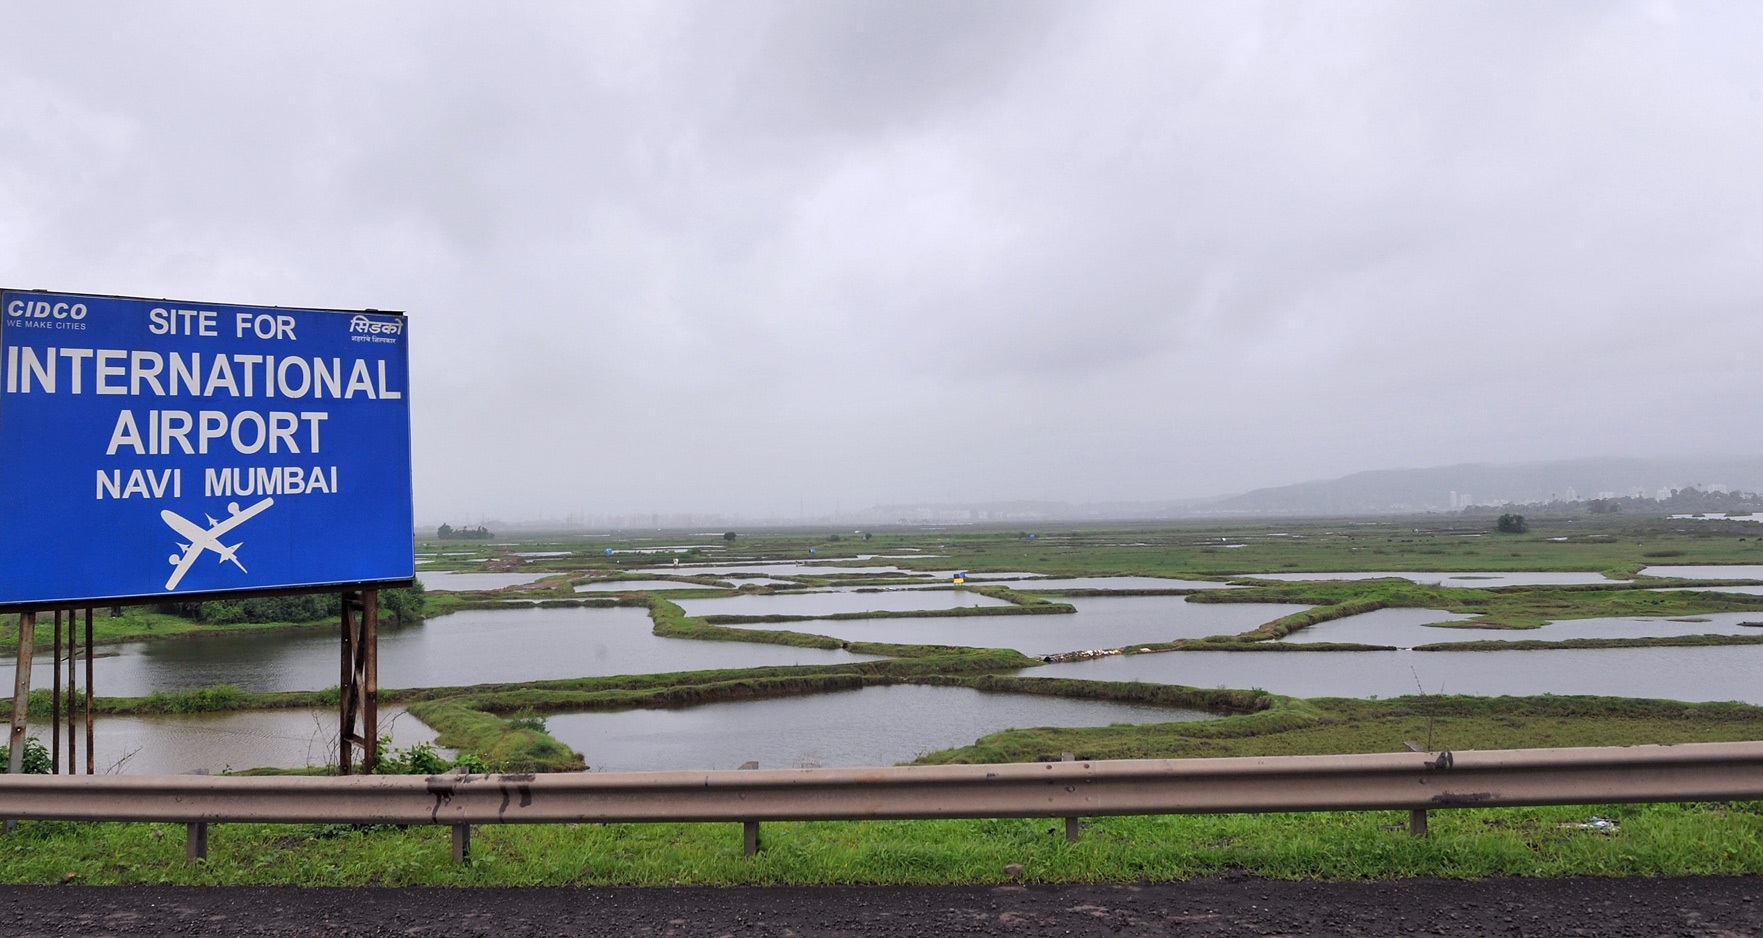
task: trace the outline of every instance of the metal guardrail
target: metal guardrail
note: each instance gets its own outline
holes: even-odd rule
[[[193,844],[199,825],[221,822],[434,824],[454,827],[455,853],[463,859],[470,825],[599,822],[744,822],[752,835],[760,821],[1033,817],[1370,810],[1763,799],[1763,741],[1659,746],[1159,760],[1112,760],[1017,764],[687,772],[318,777],[94,776],[0,775],[0,817],[20,819],[177,822],[190,824]]]

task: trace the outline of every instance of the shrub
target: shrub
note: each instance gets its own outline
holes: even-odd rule
[[[36,737],[26,737],[22,762],[22,774],[51,774],[52,766],[49,752],[43,743]],[[7,773],[10,769],[10,746],[0,746],[0,773]]]

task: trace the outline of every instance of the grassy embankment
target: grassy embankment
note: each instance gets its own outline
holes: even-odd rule
[[[224,625],[205,624],[176,616],[151,612],[141,608],[125,607],[123,616],[112,616],[106,611],[93,617],[94,645],[105,645],[186,637],[193,635],[262,634],[311,630],[327,627],[334,630],[338,626],[335,618],[306,622],[231,623]],[[17,654],[19,639],[18,617],[10,614],[0,621],[0,653]],[[40,613],[34,633],[33,649],[38,653],[47,653],[53,649],[52,619]],[[84,621],[82,615],[77,626],[79,641],[84,642]]]
[[[759,855],[742,858],[740,826],[712,824],[485,826],[474,833],[472,865],[453,864],[446,830],[420,827],[360,832],[313,826],[217,825],[210,828],[209,860],[185,866],[181,825],[24,822],[16,835],[0,840],[0,882],[56,884],[71,872],[83,884],[148,883],[389,886],[959,884],[1007,883],[1006,864],[1020,864],[1027,883],[1166,881],[1229,873],[1284,878],[1362,879],[1404,877],[1746,875],[1763,874],[1763,803],[1711,805],[1606,805],[1527,809],[1433,811],[1427,839],[1411,838],[1396,812],[1099,818],[1087,820],[1083,841],[1067,845],[1061,824],[1044,820],[766,823]],[[1581,826],[1593,815],[1615,820],[1620,830],[1606,833]]]
[[[356,830],[312,826],[218,825],[211,830],[210,859],[192,867],[182,865],[180,829],[174,825],[27,823],[0,844],[0,882],[49,883],[74,872],[82,883],[385,885],[980,883],[1008,882],[1005,864],[1022,864],[1027,882],[1157,881],[1234,872],[1273,877],[1357,879],[1407,876],[1763,874],[1763,803],[1710,805],[1604,805],[1527,809],[1467,809],[1433,811],[1428,839],[1411,839],[1395,812],[1086,819],[1084,841],[1067,845],[1061,824],[1044,820],[767,823],[759,856],[742,858],[738,825],[581,825],[481,827],[474,837],[475,862],[463,867],[450,862],[445,831],[427,828]],[[1049,730],[1012,730],[920,761],[940,763],[1052,758],[1071,750],[1086,758],[1292,754],[1397,750],[1406,739],[1453,749],[1749,739],[1763,735],[1763,708],[1605,698],[1296,700],[1262,694],[971,675],[967,683],[980,688],[1238,708],[1241,714],[1213,722]],[[682,675],[601,680],[598,692],[583,686],[558,696],[522,686],[506,702],[541,703],[574,695],[571,708],[599,692],[608,704],[621,695],[675,692]],[[1602,832],[1581,826],[1592,815],[1616,820],[1620,829]]]
[[[1191,603],[1299,603],[1315,606],[1238,634],[1130,646],[1129,654],[1144,649],[1152,651],[1208,650],[1251,651],[1389,650],[1389,646],[1342,643],[1277,643],[1278,639],[1323,622],[1387,608],[1422,608],[1471,615],[1473,619],[1438,623],[1435,628],[1535,629],[1555,620],[1615,617],[1685,619],[1716,612],[1763,612],[1763,596],[1702,591],[1662,592],[1627,584],[1551,587],[1513,587],[1490,589],[1426,586],[1396,579],[1341,582],[1295,583],[1206,592],[1189,597]],[[1758,644],[1763,636],[1705,634],[1696,635],[1550,641],[1488,641],[1431,643],[1418,647],[1425,650],[1493,650]]]
[[[1763,564],[1763,541],[1754,522],[1691,522],[1625,517],[1531,518],[1531,532],[1521,535],[1493,534],[1493,518],[1449,516],[1366,522],[1297,520],[1275,523],[1041,530],[1033,540],[1024,533],[997,531],[941,532],[931,541],[924,535],[880,535],[862,550],[894,553],[908,544],[942,555],[934,559],[891,559],[889,563],[922,569],[959,567],[979,572],[1023,571],[1059,576],[1137,575],[1215,579],[1260,572],[1331,571],[1598,571],[1625,578],[1652,564]]]

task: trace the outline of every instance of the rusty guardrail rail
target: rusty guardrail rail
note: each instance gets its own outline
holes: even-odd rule
[[[177,822],[191,825],[191,855],[197,855],[198,825],[205,849],[206,824],[223,822],[435,824],[454,827],[456,855],[464,859],[470,825],[601,822],[744,822],[752,832],[760,821],[1100,816],[1184,813],[1293,812],[1763,799],[1763,741],[1656,746],[1156,760],[1112,760],[1017,764],[676,772],[327,777],[83,776],[0,775],[0,817],[20,819]]]

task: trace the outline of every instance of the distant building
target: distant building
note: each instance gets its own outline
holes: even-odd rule
[[[1672,495],[1672,490],[1668,487],[1662,487],[1657,490],[1655,497],[1657,500],[1662,501],[1668,500]]]
[[[1565,499],[1568,502],[1575,502],[1579,501],[1576,489],[1572,487],[1567,487]]]

